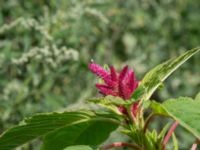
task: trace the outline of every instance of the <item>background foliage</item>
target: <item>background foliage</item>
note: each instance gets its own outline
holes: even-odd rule
[[[200,0],[134,0],[72,0],[37,0],[33,1],[15,0],[0,0],[0,104],[0,133],[4,130],[16,124],[24,117],[37,112],[60,111],[69,107],[81,107],[84,99],[95,95],[94,84],[94,77],[89,72],[87,66],[91,59],[100,64],[111,64],[119,68],[126,64],[134,68],[139,80],[152,67],[167,59],[199,45],[200,33],[199,25],[200,23]],[[187,96],[194,96],[200,88],[200,55],[196,55],[182,67],[166,82],[166,86],[155,94],[153,98],[157,100],[165,99],[170,97]],[[179,129],[186,136],[184,140],[189,142],[193,140],[186,132]],[[34,149],[33,145],[28,145],[26,149]],[[187,146],[187,142],[184,142],[183,147]]]

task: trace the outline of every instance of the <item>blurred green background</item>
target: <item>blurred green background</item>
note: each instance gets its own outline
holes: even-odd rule
[[[4,130],[18,123],[25,117],[39,112],[62,111],[76,103],[76,107],[81,107],[84,100],[96,94],[97,90],[94,88],[95,78],[88,70],[87,65],[92,59],[97,63],[101,65],[107,64],[112,65],[119,69],[127,64],[134,69],[138,79],[142,79],[143,76],[149,69],[167,59],[175,56],[189,49],[199,46],[200,34],[200,0],[0,0],[0,134]],[[192,58],[172,75],[165,83],[165,87],[157,92],[153,97],[159,101],[172,97],[185,96],[194,96],[200,88],[200,55],[197,55]],[[188,149],[188,144],[193,141],[190,135],[182,129],[177,130],[185,135],[179,149]],[[29,150],[36,149],[36,144],[32,144],[19,149]]]

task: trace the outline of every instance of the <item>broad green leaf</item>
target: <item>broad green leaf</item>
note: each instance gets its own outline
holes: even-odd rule
[[[98,150],[98,148],[94,148],[90,146],[83,145],[79,145],[77,146],[71,146],[64,149],[65,150]]]
[[[53,113],[39,114],[24,120],[23,124],[17,126],[8,130],[0,136],[0,150],[10,150],[29,141],[53,131],[66,126],[67,125],[72,124],[78,121],[89,120],[92,118],[96,117],[94,113],[93,112],[85,111],[86,112],[82,111],[78,112],[71,112],[57,113]]]
[[[189,131],[195,136],[199,139],[200,139],[200,101],[197,101],[190,98],[185,97],[181,97],[177,99],[171,99],[166,101],[162,104],[157,103],[157,107],[159,107],[163,109],[167,114],[179,122],[179,124],[185,128]],[[157,109],[154,110],[157,111]]]
[[[28,142],[28,141],[43,135],[58,128],[79,120],[86,119],[90,116],[89,114],[82,112],[66,112],[64,113],[56,113],[42,114],[36,115],[32,117],[25,120],[23,124],[10,129],[4,133],[0,136],[0,149],[3,150],[9,150],[22,144]]]
[[[111,131],[115,130],[116,129],[118,125],[115,123],[109,120],[105,119],[94,118],[94,119],[87,120],[71,124],[50,133],[45,136],[44,141],[42,148],[42,150],[61,150],[66,147],[68,146],[75,145],[98,145],[105,141],[108,137]]]
[[[178,57],[173,59],[171,59],[157,66],[148,72],[143,79],[141,83],[141,85],[143,85],[146,91],[143,98],[144,100],[148,100],[156,89],[161,85],[162,85],[162,82],[173,72],[186,61],[192,56],[198,52],[200,51],[200,48],[197,48],[190,50],[186,52]]]

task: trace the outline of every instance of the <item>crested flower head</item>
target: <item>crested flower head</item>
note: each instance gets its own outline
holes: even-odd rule
[[[121,72],[117,73],[114,67],[112,65],[109,69],[109,71],[106,70],[97,64],[93,63],[89,64],[89,67],[92,72],[104,81],[104,83],[102,84],[96,84],[96,86],[103,95],[107,95],[118,96],[124,99],[125,100],[130,99],[133,92],[138,86],[138,82],[135,77],[134,72],[132,69],[128,69],[128,66],[125,66],[122,70]]]

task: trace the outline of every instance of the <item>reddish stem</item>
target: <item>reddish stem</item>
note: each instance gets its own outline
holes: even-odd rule
[[[103,147],[99,150],[108,150],[115,147],[127,147],[131,148],[135,150],[141,150],[143,149],[138,146],[139,145],[134,144],[119,142],[115,142],[117,143],[113,143],[104,147]]]
[[[196,150],[197,146],[197,144],[195,142],[192,146],[191,150]]]
[[[165,150],[166,145],[168,142],[172,134],[179,123],[177,122],[179,121],[175,121],[169,130],[167,134],[164,139],[162,149]]]

